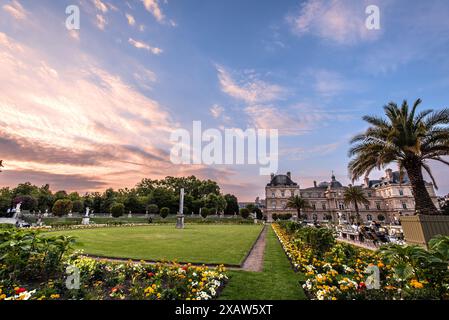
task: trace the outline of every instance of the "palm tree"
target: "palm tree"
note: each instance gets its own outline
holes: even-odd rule
[[[0,168],[5,167],[3,165],[3,160],[0,160]],[[0,172],[2,172],[1,169],[0,170]]]
[[[349,185],[349,186],[345,191],[343,197],[344,195],[344,202],[346,206],[348,206],[352,203],[353,203],[355,208],[357,220],[360,221],[359,207],[358,204],[369,204],[369,200],[366,197],[362,189],[351,185]]]
[[[292,208],[297,210],[297,220],[298,222],[301,216],[301,210],[303,209],[310,208],[308,201],[302,198],[298,195],[294,195],[296,196],[292,196],[288,201],[286,205],[287,208]]]
[[[427,191],[422,172],[423,168],[429,175],[436,189],[438,188],[427,161],[432,160],[448,165],[449,163],[443,157],[449,155],[449,108],[438,111],[426,110],[417,114],[416,110],[422,100],[418,99],[410,110],[406,100],[401,107],[392,102],[384,107],[387,118],[366,115],[363,119],[371,125],[365,132],[354,137],[351,141],[352,147],[349,152],[349,157],[353,157],[348,166],[353,181],[364,175],[368,175],[375,168],[380,169],[393,162],[398,164],[401,182],[406,171],[411,184],[417,213],[434,215],[439,213]]]

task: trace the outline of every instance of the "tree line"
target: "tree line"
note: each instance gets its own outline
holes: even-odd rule
[[[70,212],[81,213],[88,207],[95,213],[111,213],[111,209],[115,206],[120,205],[126,213],[158,213],[163,208],[168,208],[169,213],[174,214],[179,211],[179,195],[181,187],[185,189],[184,206],[184,214],[199,214],[203,207],[211,214],[220,213],[231,215],[239,213],[238,200],[236,196],[230,194],[222,195],[218,184],[211,180],[201,180],[193,176],[188,177],[168,177],[160,180],[144,179],[133,188],[126,188],[115,190],[111,188],[107,189],[103,192],[91,192],[81,195],[77,192],[68,193],[65,189],[53,193],[48,184],[39,187],[28,182],[20,184],[12,189],[7,187],[0,189],[0,215],[7,216],[8,209],[12,209],[20,202],[22,210],[38,213],[50,212],[54,211],[63,214]]]

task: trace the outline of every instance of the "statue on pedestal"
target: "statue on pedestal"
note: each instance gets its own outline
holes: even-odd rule
[[[88,207],[86,207],[86,212],[85,216],[82,221],[82,224],[85,225],[89,225],[90,223],[90,218],[89,214],[90,212],[90,208]]]

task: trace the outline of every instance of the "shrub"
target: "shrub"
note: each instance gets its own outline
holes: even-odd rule
[[[279,220],[278,219],[278,215],[275,213],[272,214],[272,219],[275,221]]]
[[[314,250],[319,257],[323,256],[325,252],[329,250],[336,242],[335,238],[334,231],[330,229],[324,228],[305,227],[297,230],[297,236]]]
[[[283,226],[289,235],[290,234],[291,234],[302,228],[302,225],[299,223],[291,221],[285,221],[287,222],[282,222]]]
[[[250,214],[250,213],[249,209],[245,208],[241,208],[243,209],[240,209],[240,214],[243,219],[248,219],[248,218]]]
[[[160,213],[160,215],[162,218],[163,219],[167,218],[170,212],[170,209],[166,207],[162,207],[164,208],[161,208]]]
[[[36,232],[25,231],[16,229],[9,229],[7,230],[0,230],[0,244],[1,242],[0,252],[2,267],[0,270],[0,279],[9,280],[13,282],[20,281],[47,280],[50,277],[54,276],[63,277],[64,265],[62,261],[64,256],[69,250],[71,245],[74,241],[72,237],[62,236],[50,236],[42,237]]]
[[[73,204],[71,200],[65,199],[60,199],[62,200],[57,200],[54,204],[52,210],[53,215],[61,217],[62,216],[66,215],[72,210],[73,206]]]
[[[279,220],[290,220],[292,218],[292,214],[288,213],[286,214],[279,214],[278,217]]]
[[[72,211],[76,213],[82,213],[84,209],[84,205],[82,201],[78,200],[77,200],[73,202],[73,206]]]
[[[263,218],[263,213],[261,209],[257,208],[255,208],[256,217],[258,220],[262,220]]]
[[[151,214],[158,214],[159,212],[159,207],[155,204],[152,204],[148,205],[148,212]]]
[[[124,215],[125,207],[122,203],[114,203],[111,207],[111,209],[110,210],[113,217],[116,218],[120,217]]]
[[[210,214],[211,210],[208,208],[202,208],[201,213],[202,218],[205,219],[206,219],[209,214]]]

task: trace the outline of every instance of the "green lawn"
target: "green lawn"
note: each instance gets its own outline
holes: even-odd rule
[[[58,235],[62,234],[76,237],[77,242],[75,247],[89,254],[108,257],[114,257],[162,261],[163,260],[197,263],[240,265],[256,240],[262,228],[260,225],[201,225],[187,224],[186,228],[182,230],[175,229],[175,225],[158,225],[150,226],[105,228],[51,232],[51,235]]]
[[[305,295],[299,284],[302,275],[295,273],[291,267],[290,263],[272,229],[269,227],[266,240],[266,247],[264,259],[264,272],[228,271],[230,279],[229,282],[222,293],[219,299],[228,300],[291,300],[306,299]]]

